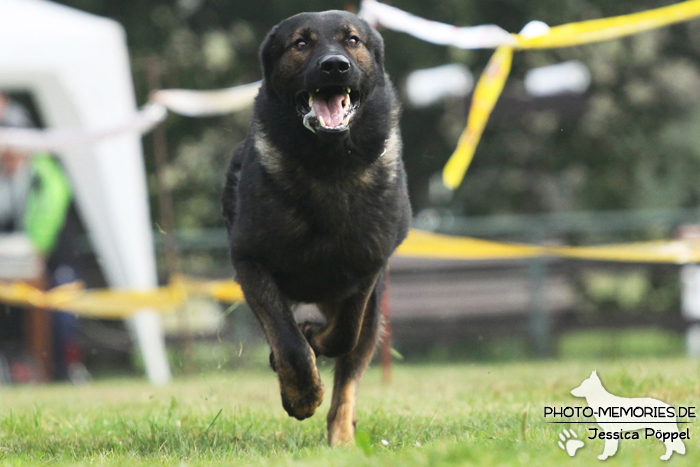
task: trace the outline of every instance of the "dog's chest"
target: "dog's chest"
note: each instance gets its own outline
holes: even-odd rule
[[[319,253],[349,256],[359,255],[366,258],[373,253],[379,255],[385,254],[382,244],[386,242],[386,236],[393,228],[392,200],[391,193],[375,185],[365,185],[358,183],[331,185],[333,184],[310,185],[294,211],[300,223],[305,225],[306,247],[311,254]]]
[[[277,248],[270,260],[282,269],[295,268],[310,270],[323,274],[325,269],[346,269],[349,274],[364,274],[380,266],[391,251],[396,235],[396,215],[392,190],[385,186],[352,181],[341,183],[308,181],[284,192],[284,196],[275,200],[276,207],[269,211],[270,215],[266,220],[268,232],[273,231]]]

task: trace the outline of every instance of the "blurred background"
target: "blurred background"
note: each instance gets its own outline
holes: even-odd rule
[[[462,185],[452,193],[441,187],[440,174],[466,124],[473,85],[493,52],[432,45],[402,33],[384,30],[387,69],[405,104],[401,125],[415,227],[453,235],[539,244],[586,245],[677,238],[700,220],[700,92],[700,21],[696,20],[622,39],[571,48],[515,53],[512,72]],[[681,313],[681,266],[670,264],[634,264],[557,259],[458,261],[397,258],[392,262],[390,294],[394,355],[408,361],[501,361],[535,358],[600,359],[684,354],[687,323]],[[208,0],[135,1],[67,0],[58,3],[118,21],[124,26],[138,104],[147,102],[150,91],[160,88],[217,89],[260,80],[258,47],[271,26],[298,12],[337,9],[358,10],[359,2],[262,0],[255,2]],[[227,159],[248,130],[250,110],[221,117],[194,119],[171,114],[163,125],[164,133],[144,136],[143,143],[160,284],[168,282],[170,273],[165,246],[167,234],[176,242],[181,272],[206,279],[232,277],[219,201]],[[254,318],[243,305],[229,307],[205,298],[189,301],[186,312],[164,316],[169,358],[174,373],[262,365],[268,352]],[[513,33],[535,18],[552,25],[635,12],[676,3],[658,0],[577,0],[526,2],[518,0],[403,0],[386,2],[424,18],[457,25],[496,24]],[[121,321],[81,319],[69,326],[85,369],[70,379],[138,371],[142,364]],[[106,283],[91,244],[77,218],[70,252],[81,261],[81,279],[94,288]],[[173,194],[172,232],[163,229],[155,153],[159,147],[167,154],[160,183]],[[416,71],[454,64],[444,82],[454,83],[429,99]],[[37,125],[42,126],[42,113],[32,93],[12,88],[6,95],[26,108]],[[553,72],[559,85],[538,85],[536,71]],[[5,320],[5,330],[18,325]]]

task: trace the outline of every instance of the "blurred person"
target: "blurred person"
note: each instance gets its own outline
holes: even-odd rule
[[[23,232],[29,237],[35,249],[45,260],[47,285],[53,287],[75,281],[79,277],[77,261],[72,246],[75,235],[69,219],[72,209],[72,194],[68,180],[58,162],[46,153],[30,154],[24,151],[0,147],[0,233]],[[78,338],[77,318],[70,313],[56,312],[52,314],[54,362],[54,379],[61,380],[68,379],[77,383],[85,381],[89,376],[82,362],[82,353]],[[16,355],[22,355],[22,320],[21,311],[13,310],[8,313],[0,313],[0,343]],[[11,127],[26,128],[34,126],[28,111],[22,106],[0,92],[0,127]],[[29,382],[37,379],[36,371],[24,356],[8,364],[11,379],[20,382]]]

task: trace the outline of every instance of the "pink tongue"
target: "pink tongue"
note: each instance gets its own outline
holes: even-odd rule
[[[342,103],[346,96],[344,95],[333,95],[326,101],[319,97],[313,98],[313,107],[317,116],[321,116],[323,118],[324,122],[327,127],[336,127],[341,125],[344,117],[344,111]]]

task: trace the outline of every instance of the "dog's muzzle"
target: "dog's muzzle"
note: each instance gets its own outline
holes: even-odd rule
[[[360,101],[360,92],[344,86],[325,86],[310,92],[301,92],[297,97],[297,107],[300,115],[303,119],[304,126],[313,132],[321,131],[334,133],[347,131],[351,121],[359,107]]]
[[[329,54],[320,58],[316,64],[315,79],[318,83],[315,90],[299,92],[296,96],[297,110],[303,121],[304,126],[313,132],[341,133],[349,130],[350,123],[360,105],[360,92],[352,88],[353,74],[353,66],[347,56],[339,54]]]

